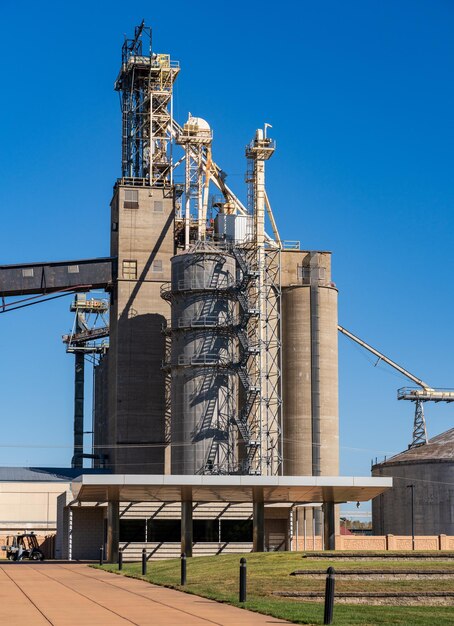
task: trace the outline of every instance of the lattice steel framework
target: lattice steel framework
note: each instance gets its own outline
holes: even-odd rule
[[[412,442],[409,446],[409,448],[417,447],[421,445],[426,444],[428,440],[426,424],[424,414],[424,403],[420,400],[415,400],[415,414],[414,421],[412,438]]]
[[[108,349],[109,324],[108,317],[109,304],[107,299],[86,298],[86,294],[78,293],[70,307],[71,312],[75,313],[71,334],[63,335],[62,339],[66,347],[66,352],[75,354],[74,403],[74,451],[72,459],[72,467],[83,468],[83,458],[97,459],[103,463],[104,455],[95,453],[89,454],[84,454],[84,405],[85,373],[85,359],[91,359],[93,365],[98,365],[100,355],[104,355]]]
[[[237,249],[237,259],[243,277],[238,286],[238,296],[243,315],[245,345],[244,350],[247,354],[247,360],[240,369],[240,377],[246,394],[240,412],[241,421],[247,425],[249,442],[246,446],[247,453],[244,468],[247,474],[276,475],[282,473],[282,435],[281,348],[281,303],[280,248],[268,246],[265,234],[265,163],[274,153],[274,142],[260,129],[254,139],[246,148],[248,163],[246,180],[248,184],[248,211],[252,217],[251,224],[252,231],[247,238],[249,242]]]
[[[252,244],[244,246],[235,246],[233,250],[239,270],[239,278],[236,285],[236,295],[238,302],[239,323],[236,331],[239,344],[239,359],[237,367],[237,372],[241,387],[239,398],[239,409],[234,415],[234,420],[245,448],[245,452],[238,468],[239,473],[252,474],[260,474],[262,458],[261,423],[261,401],[262,380],[260,366],[260,313],[258,280],[259,274],[257,263],[256,247]]]
[[[281,375],[282,369],[281,360],[282,356],[281,351],[281,258],[280,249],[270,248],[265,248],[265,255],[263,289],[264,295],[261,313],[261,322],[264,328],[262,343],[262,356],[264,363],[262,367],[262,412],[264,416],[262,446],[267,446],[262,452],[262,473],[269,475],[277,475],[282,473],[282,382]]]
[[[172,99],[173,85],[179,71],[179,63],[171,60],[169,55],[152,53],[152,30],[143,23],[135,29],[134,39],[126,39],[122,48],[122,66],[115,84],[115,89],[120,92],[122,115],[122,175],[124,184],[164,187],[170,186],[172,182],[171,130],[172,126]],[[143,40],[144,36],[149,42],[148,50],[144,51]]]
[[[191,219],[197,219],[197,241],[204,241],[206,237],[206,228],[211,162],[211,153],[212,133],[208,124],[200,118],[196,118],[189,114],[188,120],[177,135],[176,142],[185,149],[185,212],[184,216],[185,230],[185,250],[190,247],[190,229]]]

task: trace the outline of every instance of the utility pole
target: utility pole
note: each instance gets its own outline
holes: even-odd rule
[[[412,545],[412,549],[414,552],[415,548],[415,537],[414,516],[414,486],[412,483],[411,485],[407,485],[407,489],[411,489],[411,523]]]

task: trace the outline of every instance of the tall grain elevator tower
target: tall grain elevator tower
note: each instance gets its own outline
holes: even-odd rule
[[[212,158],[212,129],[204,119],[190,115],[182,127],[173,119],[172,90],[180,66],[167,55],[153,53],[151,30],[143,24],[135,29],[134,38],[123,42],[121,69],[115,85],[121,97],[122,123],[122,175],[115,184],[111,208],[111,255],[117,259],[117,274],[112,295],[110,319],[110,347],[96,371],[95,444],[114,471],[124,473],[223,474],[332,476],[338,474],[339,443],[338,426],[337,290],[331,278],[331,253],[299,250],[299,242],[281,242],[265,187],[265,165],[275,151],[275,142],[267,136],[269,124],[258,130],[244,152],[247,160],[247,200],[244,205],[226,184],[226,175]],[[178,166],[185,171],[176,183],[173,172]]]
[[[122,52],[122,65],[114,87],[120,93],[122,116],[122,175],[115,184],[111,207],[111,256],[117,257],[117,277],[112,296],[110,319],[110,349],[98,369],[96,388],[98,401],[95,440],[99,446],[106,445],[104,452],[108,457],[110,466],[117,472],[134,473],[165,473],[168,462],[169,431],[166,423],[165,378],[162,368],[165,340],[161,330],[169,315],[169,306],[160,296],[161,283],[170,279],[170,259],[174,252],[174,190],[172,182],[172,162],[170,129],[172,125],[172,90],[180,67],[166,55],[152,54],[152,31],[143,24],[135,29],[134,39],[124,41]],[[149,49],[143,50],[144,42],[149,42]]]

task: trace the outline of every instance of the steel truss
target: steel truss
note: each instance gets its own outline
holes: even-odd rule
[[[264,367],[262,367],[262,395],[261,399],[263,420],[262,451],[262,474],[271,475],[277,475],[282,473],[282,410],[281,317],[281,256],[280,249],[266,248],[265,253],[264,279],[263,286],[264,296],[260,319],[263,326],[262,354],[264,355]]]
[[[108,343],[107,339],[98,344],[99,339],[106,339],[109,335],[109,321],[108,317],[109,305],[108,300],[91,298],[87,300],[86,294],[77,294],[75,299],[70,306],[70,311],[75,313],[73,325],[71,333],[62,336],[62,340],[66,345],[66,352],[78,354],[93,355],[105,354],[108,348]],[[93,363],[96,364],[96,358]]]
[[[211,161],[211,153],[212,133],[207,123],[199,118],[195,118],[190,115],[188,120],[176,137],[176,142],[184,148],[185,152],[185,214],[176,216],[181,219],[184,217],[185,229],[185,249],[189,249],[190,241],[190,226],[193,219],[197,219],[197,241],[204,241],[206,237],[206,227]]]
[[[254,139],[246,148],[247,166],[246,180],[248,184],[247,205],[248,212],[253,218],[250,222],[250,231],[246,237],[247,243],[237,249],[236,255],[241,277],[237,290],[240,307],[243,311],[244,331],[242,335],[246,341],[243,349],[248,355],[239,371],[239,377],[243,384],[245,398],[240,413],[242,426],[246,423],[249,441],[246,445],[247,453],[243,469],[247,474],[276,475],[282,473],[282,400],[281,377],[281,268],[280,246],[269,244],[265,232],[265,209],[267,200],[265,186],[265,163],[274,153],[274,142],[266,136],[266,124],[264,131],[258,130]]]
[[[240,408],[235,420],[240,435],[245,445],[246,453],[239,469],[241,473],[261,475],[275,475],[280,473],[282,467],[281,414],[282,401],[281,384],[281,312],[280,249],[264,249],[263,268],[259,267],[257,248],[253,243],[242,247],[235,246],[233,250],[238,264],[240,278],[237,284],[236,293],[239,309],[239,324],[236,330],[239,342],[240,354],[237,370],[242,390]]]
[[[426,424],[424,414],[424,405],[422,400],[415,400],[415,414],[414,421],[412,438],[412,442],[409,446],[409,448],[417,447],[424,444],[428,443],[428,438]]]
[[[152,38],[151,29],[142,23],[135,31],[135,37],[130,40],[126,39],[122,48],[122,66],[114,88],[120,92],[122,115],[122,177],[130,179],[142,179],[148,186],[167,187],[172,184],[172,157],[171,153],[172,103],[173,84],[179,72],[179,63],[171,60],[169,55],[157,54],[152,53]],[[149,38],[149,47],[148,54],[143,51],[143,34]]]
[[[109,303],[104,299],[87,299],[86,294],[78,293],[70,307],[71,312],[75,313],[74,321],[71,333],[61,338],[66,345],[66,353],[75,353],[74,404],[74,450],[72,460],[72,467],[83,468],[83,458],[95,459],[103,463],[105,455],[93,453],[89,454],[84,454],[84,399],[85,377],[85,358],[91,359],[94,366],[98,365],[100,356],[107,352],[108,346],[109,325],[108,317]]]

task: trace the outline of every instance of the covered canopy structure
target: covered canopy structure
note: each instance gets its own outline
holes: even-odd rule
[[[269,504],[293,504],[322,503],[325,511],[325,545],[329,549],[334,549],[335,520],[334,505],[349,501],[368,501],[392,487],[392,478],[346,477],[281,476],[277,477],[256,476],[170,475],[137,475],[117,474],[113,475],[82,475],[72,482],[72,492],[77,502],[108,502],[107,558],[114,562],[118,557],[119,533],[119,502],[181,502],[181,550],[188,556],[192,556],[193,531],[192,516],[193,502],[253,503],[253,551],[264,551],[264,505]]]

